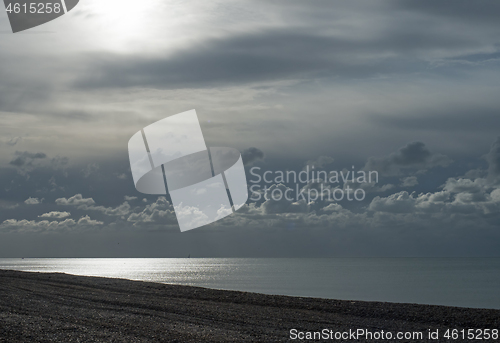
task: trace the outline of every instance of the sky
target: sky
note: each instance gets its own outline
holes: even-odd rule
[[[369,257],[500,256],[500,30],[498,1],[391,0],[359,1],[166,1],[82,0],[70,13],[41,26],[12,35],[6,12],[0,15],[0,257],[236,257]],[[272,199],[268,196],[273,189],[346,189],[350,182],[333,183],[328,180],[303,185],[274,181],[268,184],[267,200],[251,201],[232,215],[207,226],[181,233],[169,196],[143,195],[134,188],[127,151],[128,140],[140,129],[163,118],[196,108],[207,146],[233,147],[241,151],[250,187],[254,178],[250,171],[302,171],[314,166],[316,171],[377,171],[379,182],[359,185],[366,195],[361,202],[345,200]]]

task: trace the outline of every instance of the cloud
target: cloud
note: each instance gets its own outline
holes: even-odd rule
[[[34,198],[30,197],[24,201],[25,204],[32,205],[40,204],[41,202],[38,198]]]
[[[79,219],[77,223],[78,225],[89,226],[96,226],[103,225],[104,223],[100,221],[94,220],[92,220],[87,214]]]
[[[260,149],[253,147],[249,147],[251,148],[245,149],[242,153],[242,158],[244,165],[251,165],[256,161],[264,159],[264,153]]]
[[[441,20],[448,18],[462,22],[470,22],[476,25],[487,25],[496,23],[497,15],[500,11],[500,4],[493,0],[487,0],[483,2],[483,6],[478,6],[466,0],[455,0],[452,7],[448,6],[449,4],[444,2],[429,0],[408,0],[403,2],[397,1],[390,2],[397,8],[404,8],[404,9],[423,13],[430,16],[440,17]]]
[[[452,163],[451,159],[444,155],[430,152],[422,142],[412,142],[401,148],[396,152],[384,157],[370,157],[365,165],[364,170],[371,171],[377,171],[386,176],[392,176],[401,175],[408,172],[422,172],[438,166],[445,167]]]
[[[413,212],[415,205],[415,198],[406,191],[401,191],[403,192],[393,194],[387,197],[382,197],[378,196],[373,199],[369,206],[369,210],[374,211],[384,212],[399,213],[409,213]]]
[[[127,174],[123,173],[120,174],[119,175],[118,173],[117,178],[121,180],[125,180],[129,178],[128,177]]]
[[[130,212],[131,206],[127,203],[129,202],[125,202],[120,205],[116,207],[94,206],[82,205],[78,206],[79,209],[86,210],[97,211],[101,212],[106,215],[113,216],[125,216],[129,214]]]
[[[63,169],[67,167],[69,163],[69,159],[68,157],[64,157],[56,156],[50,160],[50,164],[51,168],[56,169]]]
[[[127,201],[133,201],[138,199],[137,197],[133,196],[124,196],[124,199]]]
[[[85,205],[89,206],[95,204],[95,201],[91,198],[85,198],[80,194],[76,194],[68,199],[64,198],[59,198],[55,201],[57,205],[74,206],[78,206]]]
[[[393,178],[386,184],[361,185],[368,195],[363,203],[319,203],[268,200],[249,204],[212,227],[240,227],[238,238],[247,245],[246,235],[255,230],[267,230],[279,237],[276,249],[313,251],[334,241],[356,250],[358,237],[380,236],[380,241],[389,241],[407,233],[427,239],[425,232],[442,232],[441,237],[458,237],[465,247],[469,242],[461,233],[482,234],[499,232],[497,179],[499,174],[498,140],[487,155],[488,171],[476,157],[498,132],[499,27],[497,23],[500,4],[488,0],[478,4],[459,0],[453,8],[443,2],[425,1],[336,2],[317,4],[295,0],[271,2],[258,1],[258,6],[251,2],[238,2],[237,7],[245,14],[236,17],[217,8],[175,27],[179,39],[166,44],[141,36],[142,51],[113,39],[82,41],[77,53],[67,45],[49,51],[40,36],[27,37],[30,52],[27,56],[25,46],[9,40],[1,40],[0,105],[3,121],[2,159],[8,168],[2,169],[2,199],[13,208],[2,212],[0,221],[14,217],[32,224],[39,214],[69,210],[75,219],[87,214],[117,228],[149,228],[153,225],[177,227],[175,213],[167,200],[149,196],[143,202],[124,195],[135,194],[124,146],[131,133],[151,122],[190,107],[205,108],[199,114],[207,141],[240,147],[260,146],[242,153],[246,165],[259,162],[265,156],[267,164],[282,170],[300,170],[307,159],[325,155],[309,162],[319,168],[326,166],[332,155],[340,168],[368,161]],[[38,206],[22,206],[28,196],[52,199]],[[454,167],[423,172],[450,163],[446,157],[433,152],[435,148],[458,161]],[[37,166],[29,180],[13,174]],[[71,157],[71,162],[85,161],[71,169],[66,158],[49,158],[60,154]],[[307,248],[307,238],[317,235],[319,243]],[[398,146],[425,139],[426,146],[412,143],[398,151]],[[67,174],[53,172],[53,166],[68,170]],[[100,163],[100,173],[86,166]],[[37,151],[44,151],[48,157],[36,158]],[[415,185],[425,193],[410,192]],[[275,185],[273,190],[286,190],[284,185]],[[223,237],[219,245],[232,246]],[[253,246],[256,255],[262,245]],[[39,68],[30,68],[35,59]],[[150,253],[148,244],[141,250]],[[174,239],[165,244],[176,245]],[[67,68],[76,63],[79,68]]]
[[[453,193],[482,193],[486,191],[489,187],[489,186],[486,180],[482,178],[478,178],[474,180],[462,178],[454,179],[456,178],[449,178],[443,186],[444,190]]]
[[[81,210],[99,211],[106,215],[113,216],[124,216],[129,214],[131,208],[127,201],[118,206],[114,207],[96,206],[95,201],[91,198],[85,198],[80,194],[76,194],[68,199],[64,198],[59,198],[55,201],[57,205],[68,206],[74,206]]]
[[[497,126],[498,114],[500,107],[498,103],[488,97],[484,97],[484,103],[480,104],[475,103],[471,104],[462,98],[466,95],[452,94],[447,94],[448,102],[434,104],[431,106],[418,106],[416,109],[406,105],[404,109],[405,113],[375,114],[370,115],[367,119],[376,127],[382,127],[391,129],[395,132],[413,133],[418,132],[420,135],[424,133],[447,133],[451,134],[459,132],[463,134],[469,134],[477,132],[483,134],[498,134]],[[429,97],[429,101],[433,101],[433,97]]]
[[[416,194],[403,191],[391,195],[387,197],[375,197],[371,202],[368,209],[376,212],[422,214],[439,214],[440,218],[434,217],[435,223],[437,223],[441,220],[445,221],[451,216],[462,215],[473,216],[479,221],[483,215],[500,214],[500,189],[490,186],[486,179],[479,178],[474,180],[459,178],[449,178],[443,186],[443,190],[441,191]]]
[[[322,169],[334,162],[334,160],[332,157],[326,156],[321,156],[314,160],[310,160],[306,162],[306,166],[313,167],[317,169]]]
[[[85,178],[87,178],[91,175],[97,172],[100,168],[99,164],[95,163],[90,163],[92,164],[88,164],[82,171],[83,174]]]
[[[68,212],[53,211],[51,212],[42,214],[38,217],[45,218],[51,218],[60,219],[65,218],[70,216],[71,214]]]
[[[164,197],[159,197],[154,203],[146,205],[144,209],[140,212],[132,213],[130,215],[127,219],[127,221],[132,223],[136,226],[152,224],[163,224],[176,225],[177,221],[174,209],[170,202]]]
[[[356,6],[337,2],[329,6],[312,6],[307,3],[296,3],[285,10],[269,7],[279,12],[284,21],[283,26],[258,26],[247,32],[238,31],[213,38],[204,37],[201,43],[185,46],[161,58],[140,54],[102,54],[83,64],[89,67],[79,76],[76,86],[87,88],[140,87],[163,88],[193,88],[274,80],[290,80],[334,77],[359,78],[401,73],[412,73],[430,68],[432,59],[464,55],[474,50],[489,51],[494,49],[499,31],[496,26],[482,27],[473,31],[469,30],[467,35],[461,33],[468,24],[451,17],[443,24],[443,19],[426,13],[415,14],[398,10],[398,6],[385,6],[381,3],[374,6]],[[344,20],[330,20],[342,12]],[[373,16],[379,20],[365,25]],[[448,25],[449,29],[442,29],[443,25]],[[296,25],[299,18],[301,25]],[[425,19],[426,25],[421,24]]]
[[[362,189],[366,192],[368,193],[385,192],[395,188],[396,187],[395,185],[390,183],[384,184],[381,186],[374,182],[370,183],[357,184],[349,182],[346,184],[352,185],[351,189],[352,188],[358,188]]]
[[[498,180],[500,177],[500,135],[494,142],[491,146],[489,153],[485,156],[489,164],[488,173],[488,177],[492,180]]]
[[[37,153],[32,153],[25,151],[24,152],[16,151],[15,154],[17,157],[10,161],[9,164],[17,167],[30,166],[32,165],[35,160],[40,159],[44,159],[48,156],[44,153],[39,152]]]
[[[9,163],[9,165],[16,167],[17,172],[21,175],[27,176],[28,179],[30,175],[35,169],[48,172],[53,172],[57,170],[61,171],[64,176],[67,176],[67,171],[66,171],[69,166],[69,158],[57,156],[49,159],[46,153],[40,152],[33,153],[28,151],[17,151],[14,153],[14,157]]]
[[[83,216],[77,221],[70,219],[66,219],[63,221],[51,221],[45,220],[39,221],[22,219],[24,220],[8,219],[0,223],[0,231],[5,232],[16,232],[21,233],[25,232],[36,233],[45,233],[78,230],[99,226],[104,224],[102,221],[93,220],[87,216]]]
[[[342,210],[343,209],[341,205],[334,203],[332,203],[322,208],[321,211],[328,212],[337,212]]]
[[[22,138],[20,137],[15,137],[11,138],[5,141],[6,144],[10,146],[15,146],[18,142],[22,140]]]
[[[264,198],[268,200],[265,200],[260,206],[264,214],[289,213],[294,213],[307,212],[308,208],[306,201],[303,199],[295,199],[294,190],[282,184],[274,184],[270,187],[269,187],[265,193]],[[288,193],[293,195],[291,196],[284,196]]]
[[[411,176],[401,179],[402,183],[399,185],[402,187],[413,187],[419,184],[418,180],[416,176]]]

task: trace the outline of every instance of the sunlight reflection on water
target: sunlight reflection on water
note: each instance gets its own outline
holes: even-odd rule
[[[78,275],[97,276],[197,286],[231,290],[237,290],[273,294],[345,299],[434,304],[469,307],[500,308],[500,258],[347,258],[299,259],[192,258],[177,259],[163,258],[119,258],[115,259],[109,258],[78,258],[62,259],[0,259],[0,269],[10,269],[39,272],[61,272]]]

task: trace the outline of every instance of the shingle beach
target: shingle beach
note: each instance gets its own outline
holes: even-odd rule
[[[439,328],[440,336],[448,329],[500,329],[500,310],[474,309],[424,305],[320,299],[269,295],[232,291],[215,290],[196,287],[152,283],[119,279],[77,276],[58,273],[35,273],[1,270],[0,275],[0,342],[244,342],[366,342],[371,340],[361,339],[325,339],[309,340],[291,339],[290,329],[296,332],[318,332],[326,329],[332,332],[347,332],[351,330],[364,329],[374,332],[406,332],[421,331],[425,335],[423,340],[389,340],[393,342],[454,342],[474,340],[427,339],[428,332]]]

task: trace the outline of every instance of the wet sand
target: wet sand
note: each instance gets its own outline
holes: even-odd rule
[[[476,328],[500,329],[500,310],[474,309],[425,305],[336,300],[266,295],[242,292],[215,290],[196,287],[169,285],[128,280],[77,276],[58,273],[34,273],[0,270],[0,342],[246,342],[297,342],[306,340],[290,339],[290,330],[295,329],[299,332],[316,332],[326,329],[336,332],[346,332],[350,330],[365,329],[373,333],[382,331],[391,333],[421,331],[425,339],[389,340],[393,342],[459,342],[476,340],[449,340],[442,337],[447,329],[463,329]],[[371,340],[360,339],[312,340],[307,342],[366,342]],[[427,340],[428,329],[440,331],[440,340]]]

